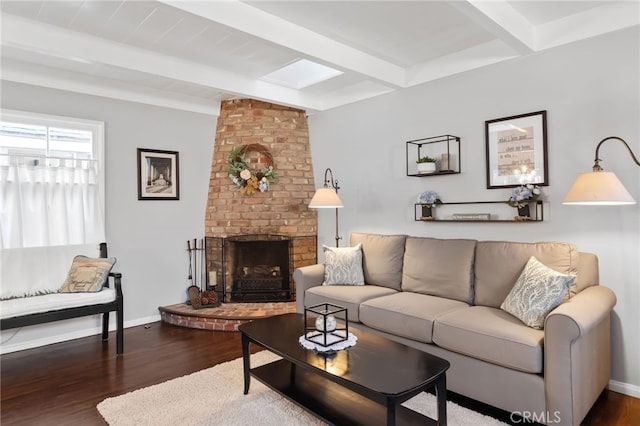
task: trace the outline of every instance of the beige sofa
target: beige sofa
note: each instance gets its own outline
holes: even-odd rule
[[[348,319],[357,326],[447,359],[452,365],[446,376],[449,390],[540,423],[567,425],[579,425],[599,395],[607,387],[610,376],[610,313],[617,299],[610,289],[599,285],[598,258],[592,254],[579,252],[573,244],[554,242],[530,243],[425,238],[408,236],[353,233],[349,245],[362,244],[362,265],[366,285],[323,285],[325,268],[322,264],[299,268],[294,271],[298,313],[306,306],[322,303],[331,303],[348,308]],[[531,256],[556,271],[577,276],[577,281],[561,304],[546,316],[543,329],[534,329],[500,308]]]

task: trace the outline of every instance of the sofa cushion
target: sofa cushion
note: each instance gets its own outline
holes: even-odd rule
[[[369,285],[361,286],[317,286],[309,288],[305,293],[305,306],[310,306],[322,303],[329,303],[347,308],[349,321],[354,321],[359,322],[359,307],[361,303],[369,299],[382,296],[396,293],[397,291],[386,287]]]
[[[459,239],[443,239],[416,237],[407,237],[406,241],[402,283],[402,291],[433,295],[461,301],[467,303],[471,303],[473,299],[473,266],[476,240]]]
[[[543,369],[543,349],[544,331],[528,327],[515,317],[499,309],[482,306],[473,306],[468,308],[444,314],[437,317],[434,326],[433,342],[443,348],[502,366],[530,373],[541,373]]]
[[[434,319],[441,314],[469,307],[466,303],[449,299],[420,294],[404,292],[370,299],[362,303],[360,307],[360,321],[369,327],[418,341],[428,343],[432,343],[432,336]]]
[[[578,249],[570,243],[552,242],[524,243],[516,242],[488,241],[479,241],[476,246],[475,263],[475,293],[474,304],[499,308],[511,290],[530,257],[534,256],[545,265],[559,272],[566,274],[577,274],[578,258]]]
[[[402,277],[404,252],[406,235],[389,235],[358,233],[352,233],[350,237],[350,242],[351,246],[362,243],[364,279],[367,284],[387,287],[400,290]]]
[[[575,284],[576,276],[569,274],[563,274],[547,267],[532,255],[514,286],[500,308],[511,314],[530,327],[538,329],[543,329],[545,319],[548,313],[559,305],[571,286]]]
[[[354,247],[336,248],[323,245],[323,249],[325,256],[325,264],[324,285],[365,285],[363,272],[361,244],[358,244]]]

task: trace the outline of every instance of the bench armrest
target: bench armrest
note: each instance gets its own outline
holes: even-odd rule
[[[556,412],[561,419],[561,424],[578,425],[586,415],[588,411],[610,380],[611,366],[611,349],[610,320],[611,312],[616,303],[616,296],[608,287],[596,285],[585,289],[552,311],[545,320],[544,355],[544,369],[547,411],[553,417]]]
[[[306,290],[312,287],[322,285],[324,278],[324,264],[316,264],[297,268],[295,270],[293,276],[296,288],[296,311],[300,313],[304,313],[304,295]]]

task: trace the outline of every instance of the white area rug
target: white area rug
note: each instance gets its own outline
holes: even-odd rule
[[[324,425],[326,424],[271,390],[254,378],[251,379],[251,386],[248,395],[243,395],[243,378],[242,359],[241,358],[198,372],[102,401],[96,408],[110,426],[132,426],[193,425],[246,426]],[[494,419],[448,402],[447,407],[448,424],[451,426],[474,425],[492,426],[505,424]],[[436,398],[432,395],[423,393],[408,401],[403,405],[433,418],[436,418]],[[262,351],[252,355],[251,362],[252,368],[277,359],[275,355],[266,351]]]

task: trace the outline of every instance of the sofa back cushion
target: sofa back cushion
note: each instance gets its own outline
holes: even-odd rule
[[[407,291],[443,297],[469,303],[473,302],[473,267],[476,241],[461,239],[442,239],[418,237],[407,237],[405,246],[404,267],[402,281],[402,290]]]
[[[359,233],[352,233],[350,237],[350,245],[355,246],[362,243],[363,269],[366,284],[382,286],[400,290],[401,286],[406,235],[390,235]]]
[[[479,241],[476,246],[475,263],[475,297],[472,304],[499,308],[513,287],[528,261],[533,256],[546,266],[556,271],[566,274],[578,274],[578,249],[570,243],[552,242],[525,243],[521,242],[487,241]]]

